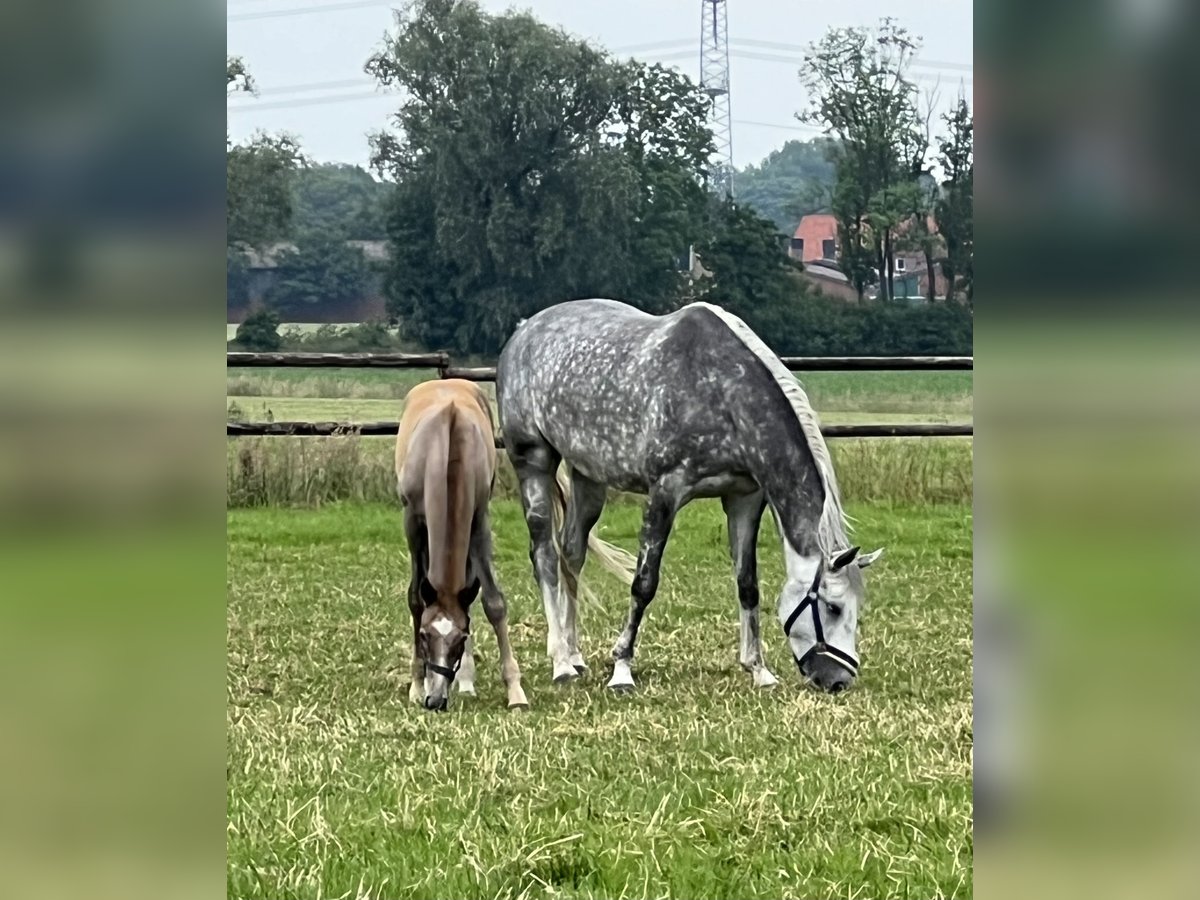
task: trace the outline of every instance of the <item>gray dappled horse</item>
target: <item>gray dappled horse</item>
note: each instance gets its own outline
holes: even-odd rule
[[[497,373],[498,406],[506,449],[516,471],[531,542],[531,556],[547,616],[549,649],[555,682],[570,680],[586,667],[578,646],[575,586],[586,555],[589,536],[603,509],[607,487],[648,495],[627,623],[613,649],[614,667],[609,687],[632,687],[631,663],[639,626],[658,585],[662,555],[677,511],[696,497],[721,497],[727,520],[741,612],[740,663],[763,688],[778,683],[765,664],[760,640],[756,540],[763,511],[770,506],[782,539],[787,575],[777,608],[801,675],[831,693],[847,688],[857,674],[856,636],[859,610],[866,599],[861,571],[883,551],[862,555],[849,542],[833,467],[816,417],[800,384],[744,322],[717,306],[697,302],[669,315],[653,316],[611,299],[569,301],[546,309],[520,324],[500,355]],[[554,527],[560,462],[570,468],[565,519],[557,536]]]

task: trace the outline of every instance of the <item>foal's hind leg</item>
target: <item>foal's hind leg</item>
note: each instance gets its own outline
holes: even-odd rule
[[[547,624],[547,652],[552,662],[553,680],[559,683],[575,678],[578,674],[570,662],[570,653],[565,634],[565,618],[559,599],[559,558],[553,537],[554,476],[560,459],[547,444],[514,446],[510,453],[520,484],[521,497],[531,541],[530,556],[542,596]]]
[[[570,496],[559,541],[562,557],[562,585],[561,598],[565,608],[564,623],[571,664],[580,673],[586,671],[586,662],[579,649],[578,614],[579,577],[586,558],[589,536],[600,516],[606,501],[607,489],[604,485],[587,478],[576,471],[572,471]]]
[[[746,496],[722,498],[722,502],[727,518],[731,556],[733,560],[740,610],[741,628],[739,662],[753,677],[755,687],[770,687],[778,684],[777,680],[767,667],[763,655],[760,632],[759,611],[760,596],[757,572],[756,546],[759,527],[765,507],[764,495],[761,491]]]
[[[427,551],[426,544],[427,536],[425,525],[411,508],[406,506],[404,512],[405,529],[410,559],[410,580],[407,599],[413,623],[413,638],[409,695],[410,702],[422,704],[425,696],[424,673],[424,662],[419,653],[419,636],[420,624],[424,606],[419,591],[419,585],[425,573]]]
[[[508,632],[506,603],[497,581],[493,565],[490,523],[487,514],[478,517],[473,531],[471,543],[471,564],[480,580],[482,599],[487,617],[496,635],[501,664],[501,675],[507,691],[507,701],[509,708],[528,708],[528,702],[521,685],[520,669],[512,649]],[[469,640],[468,650],[472,649],[473,638]]]

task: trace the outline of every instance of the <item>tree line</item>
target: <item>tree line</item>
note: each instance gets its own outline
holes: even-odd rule
[[[839,58],[874,71],[885,62],[843,52],[851,29],[830,32],[805,63],[830,76],[828,104],[820,92],[829,137],[789,144],[762,164],[735,176],[736,203],[713,195],[706,189],[712,136],[706,125],[709,98],[686,76],[660,65],[623,60],[520,12],[490,14],[470,0],[413,0],[397,17],[395,28],[366,63],[367,72],[402,98],[388,128],[370,136],[373,175],[356,167],[313,164],[290,136],[263,134],[228,148],[229,289],[233,298],[248,290],[248,259],[286,240],[295,247],[278,254],[276,276],[256,333],[273,332],[280,311],[361,295],[372,272],[358,248],[346,241],[387,240],[390,253],[380,269],[389,313],[410,345],[489,355],[496,353],[519,320],[566,298],[616,296],[652,312],[665,312],[697,298],[719,303],[742,317],[781,353],[969,353],[971,312],[961,304],[938,304],[946,309],[851,305],[826,299],[800,274],[785,250],[797,213],[827,208],[847,217],[841,244],[851,278],[867,283],[864,268],[883,272],[901,240],[923,239],[903,227],[905,216],[946,205],[937,223],[970,221],[962,187],[971,168],[968,109],[965,151],[956,143],[954,189],[935,184],[918,199],[910,184],[928,182],[928,150],[915,146],[912,130],[892,129],[887,147],[865,144],[875,110],[837,111],[850,101],[832,67]],[[968,232],[953,242],[952,283],[970,284]],[[242,60],[228,60],[228,90],[255,90]],[[907,57],[887,57],[901,77]],[[883,33],[900,40],[887,21]]]

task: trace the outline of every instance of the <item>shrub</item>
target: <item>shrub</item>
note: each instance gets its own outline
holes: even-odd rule
[[[280,319],[274,311],[266,307],[260,307],[249,314],[239,326],[233,343],[236,347],[250,351],[270,352],[279,350],[283,343],[278,331]]]

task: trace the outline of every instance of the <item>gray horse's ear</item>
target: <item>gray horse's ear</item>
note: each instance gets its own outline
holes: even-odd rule
[[[867,567],[876,561],[884,553],[884,548],[880,548],[875,551],[857,557],[857,564],[860,569]]]
[[[834,558],[830,565],[831,571],[838,571],[844,568],[852,562],[858,554],[860,549],[857,545],[842,552]]]

